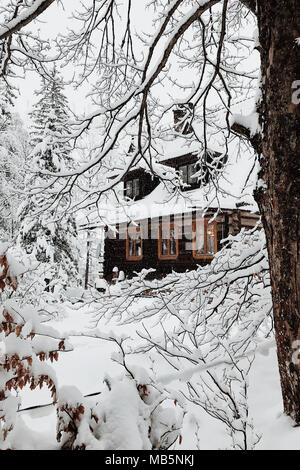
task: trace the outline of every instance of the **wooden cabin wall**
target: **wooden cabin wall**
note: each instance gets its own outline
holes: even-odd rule
[[[189,250],[185,244],[191,240],[183,236],[179,238],[179,253],[177,259],[173,260],[163,260],[158,258],[158,232],[161,218],[155,219],[147,219],[141,222],[142,230],[148,228],[148,235],[154,230],[156,234],[156,238],[149,237],[143,240],[143,259],[136,261],[130,261],[126,259],[126,237],[127,223],[117,227],[119,234],[113,238],[109,237],[105,237],[104,277],[108,280],[112,280],[112,272],[114,267],[118,267],[119,271],[124,271],[126,277],[132,277],[135,272],[140,272],[143,268],[148,269],[152,268],[157,271],[148,275],[148,279],[160,278],[169,273],[173,270],[177,272],[184,272],[192,269],[196,269],[199,265],[205,265],[211,262],[211,259],[195,259],[193,256],[191,242]],[[244,211],[227,211],[217,216],[216,220],[217,224],[217,240],[218,252],[222,247],[222,240],[226,238],[230,234],[236,234],[243,226],[247,229],[253,228],[259,219],[259,215]],[[179,226],[183,226],[182,215],[171,217],[170,222]],[[207,213],[205,218],[210,219],[214,213]],[[192,215],[194,220],[195,214]]]
[[[254,227],[260,219],[260,216],[257,214],[251,213],[248,211],[241,211],[240,214],[241,214],[240,218],[241,222],[241,227],[243,227],[247,229],[250,229]]]
[[[143,259],[136,261],[130,261],[126,259],[126,236],[127,224],[116,227],[120,234],[111,239],[111,236],[105,238],[104,276],[107,280],[111,280],[113,268],[117,267],[120,271],[124,271],[125,275],[130,278],[134,275],[134,272],[140,272],[143,268],[148,269],[152,268],[157,271],[148,275],[148,279],[160,278],[169,273],[173,270],[177,272],[184,272],[192,269],[196,269],[198,265],[205,265],[211,262],[211,259],[197,259],[193,258],[191,237],[186,238],[184,233],[179,239],[178,256],[175,260],[165,259],[167,260],[159,259],[158,254],[158,233],[161,218],[147,219],[141,222],[142,230],[145,233],[148,226],[148,234],[154,231],[156,238],[149,237],[143,240]],[[227,214],[221,214],[216,218],[217,226],[217,242],[218,250],[222,249],[221,240],[227,237],[230,231],[229,218]],[[174,222],[178,226],[183,226],[182,215],[171,217],[170,222]],[[214,213],[208,213],[206,218],[209,220]],[[185,245],[189,242],[189,246]]]

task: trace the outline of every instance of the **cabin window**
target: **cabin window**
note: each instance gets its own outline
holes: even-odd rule
[[[202,220],[193,222],[193,258],[212,258],[217,251],[217,226],[216,222],[208,223],[208,220]]]
[[[139,227],[129,227],[127,231],[126,246],[126,259],[130,261],[130,260],[134,261],[139,260],[141,260],[143,256],[143,252],[141,228]]]
[[[178,168],[179,172],[180,172],[183,183],[191,185],[195,183],[197,179],[193,177],[193,175],[195,172],[194,164],[186,164],[188,165],[183,165]]]
[[[178,228],[173,224],[168,225],[161,225],[159,228],[158,252],[159,259],[176,259],[178,256]]]
[[[140,189],[139,178],[134,178],[136,179],[128,180],[125,183],[125,195],[130,198],[133,199],[140,195]]]

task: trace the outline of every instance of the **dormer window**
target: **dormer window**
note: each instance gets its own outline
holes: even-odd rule
[[[191,103],[187,103],[185,104],[181,104],[177,105],[177,109],[173,110],[174,118],[175,131],[181,134],[186,135],[190,134],[194,131],[192,127],[191,122],[193,115],[193,104]]]
[[[139,178],[134,178],[136,179],[127,180],[125,183],[125,195],[130,198],[133,199],[139,196],[140,194],[140,189]]]
[[[195,172],[194,164],[189,164],[185,165],[179,166],[178,170],[179,170],[183,183],[190,185],[197,183],[197,178],[194,178],[193,175]]]

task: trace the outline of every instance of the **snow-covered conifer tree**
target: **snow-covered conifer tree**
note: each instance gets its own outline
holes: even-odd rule
[[[70,160],[70,152],[71,148],[69,142],[64,139],[69,135],[68,123],[69,119],[67,98],[64,94],[64,84],[55,66],[52,71],[50,80],[43,79],[41,88],[35,93],[38,99],[33,108],[33,110],[30,114],[32,120],[31,137],[31,143],[35,149],[36,161],[41,169],[56,171],[62,169]]]
[[[61,279],[63,285],[67,285],[69,281],[76,279],[77,269],[77,233],[75,220],[73,216],[66,214],[68,202],[66,197],[59,214],[53,207],[46,211],[47,201],[42,193],[31,192],[31,188],[43,185],[47,182],[47,177],[38,173],[44,170],[54,172],[71,167],[71,147],[67,139],[69,134],[68,127],[68,103],[63,91],[63,82],[55,67],[48,82],[44,79],[40,90],[35,93],[39,98],[32,111],[31,116],[33,122],[30,134],[32,149],[29,162],[30,170],[33,174],[26,183],[29,196],[22,206],[20,212],[21,227],[19,236],[20,242],[28,254],[33,253],[36,259],[46,267],[47,275],[45,274],[48,283],[57,278]]]

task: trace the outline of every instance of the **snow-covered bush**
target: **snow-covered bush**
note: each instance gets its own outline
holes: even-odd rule
[[[59,390],[57,410],[58,418],[57,437],[62,449],[89,450],[93,449],[104,450],[167,450],[178,438],[181,442],[181,429],[184,409],[172,395],[153,382],[144,370],[139,369],[138,380],[132,375],[125,374],[115,378],[106,377],[104,381],[105,387],[102,391],[97,402],[93,404],[74,387],[64,387]]]
[[[7,243],[0,245],[0,287],[2,292],[0,310],[0,343],[1,347],[0,354],[0,449],[12,449],[18,447],[18,436],[17,432],[18,422],[17,410],[20,403],[16,395],[17,390],[29,385],[31,390],[46,385],[49,389],[54,402],[56,398],[56,391],[57,385],[54,371],[46,362],[47,358],[52,362],[58,359],[58,352],[69,348],[65,340],[51,327],[42,324],[37,311],[30,305],[21,305],[11,297],[11,291],[8,296],[4,294],[4,289],[11,289],[16,290],[18,285],[17,278],[26,269],[14,260]]]
[[[46,263],[39,263],[33,255],[27,255],[20,246],[13,246],[13,258],[11,255],[12,249],[8,249],[6,253],[7,258],[14,263],[14,271],[17,270],[18,276],[18,288],[13,294],[14,299],[20,306],[27,305],[31,305],[39,314],[43,320],[50,319],[58,319],[64,317],[64,312],[65,308],[63,303],[66,299],[66,292],[60,283],[48,282],[49,271],[51,271],[51,265]],[[9,296],[9,292],[4,291],[2,295],[3,299]],[[25,265],[23,260],[26,260]]]

